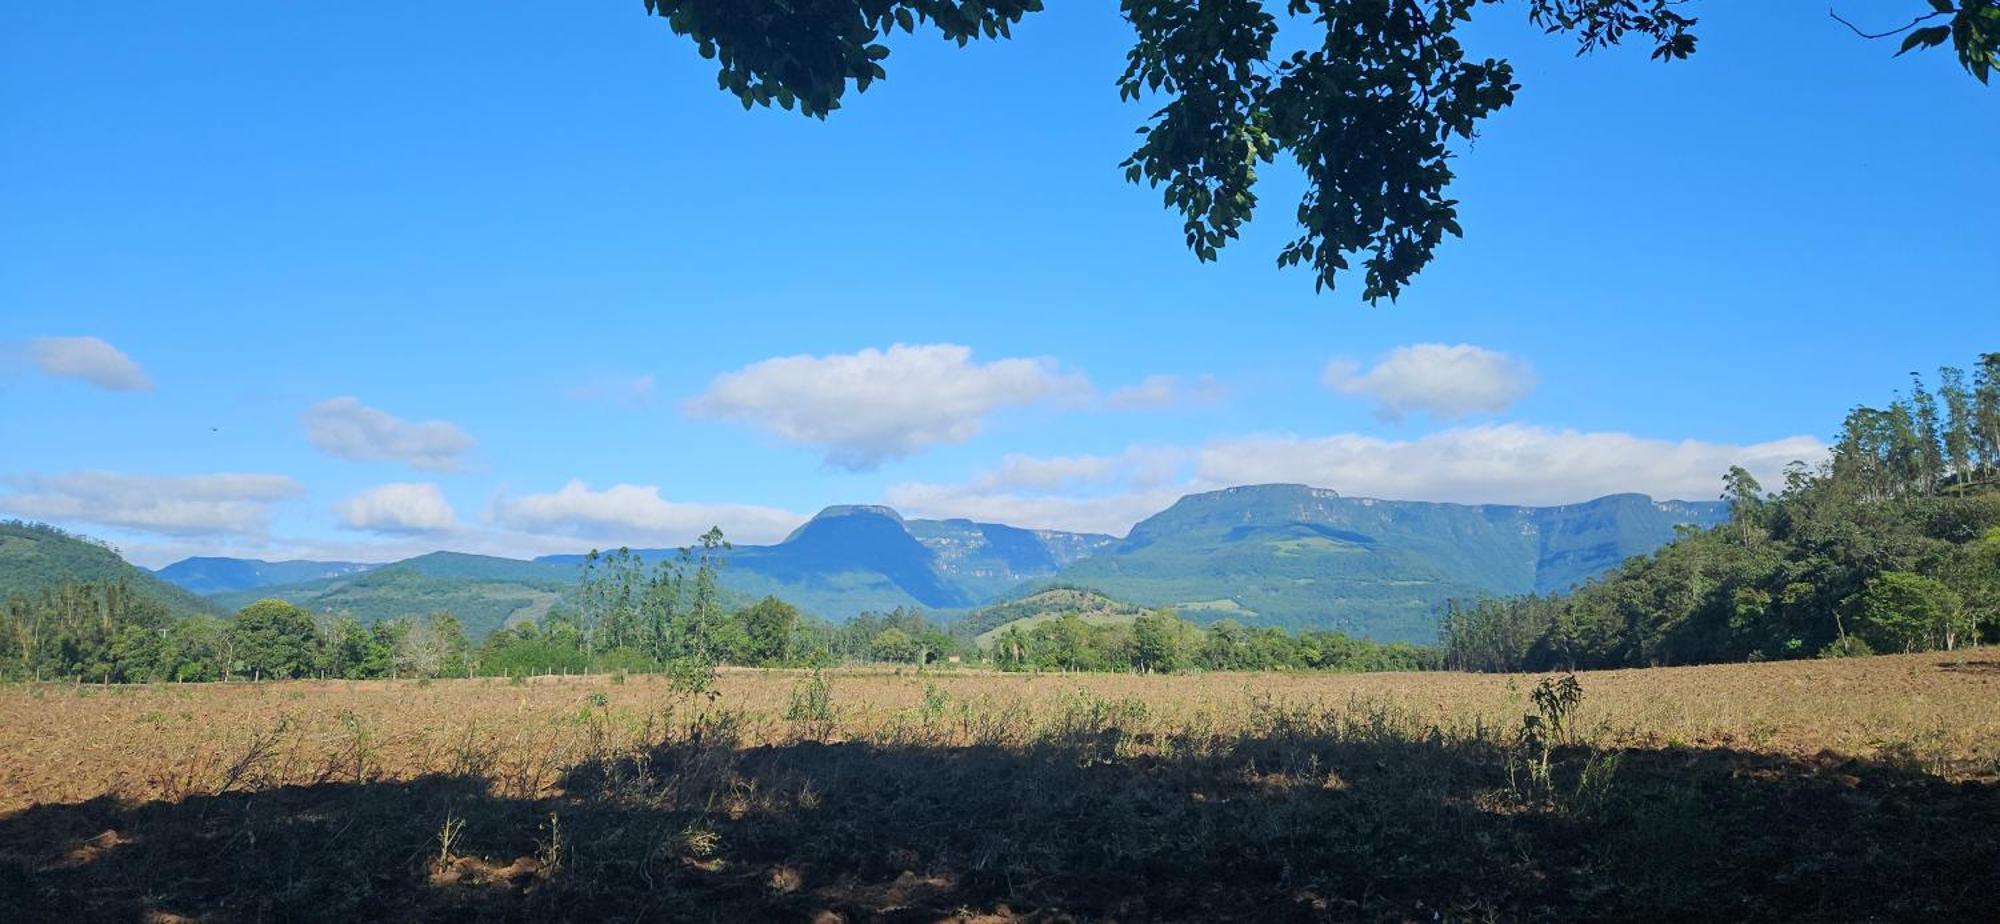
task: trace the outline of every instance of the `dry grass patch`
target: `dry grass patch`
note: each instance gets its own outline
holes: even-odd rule
[[[1979,916],[1999,884],[2000,654],[1978,650],[1945,655],[1588,673],[1566,733],[1546,740],[1521,734],[1537,678],[1455,674],[1118,676],[725,671],[717,700],[680,698],[657,677],[603,678],[129,687],[15,686],[0,690],[0,918],[23,919],[182,916],[198,919],[620,917],[1272,919],[1707,915],[1737,918]]]

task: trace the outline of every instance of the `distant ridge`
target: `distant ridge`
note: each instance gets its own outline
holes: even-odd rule
[[[778,595],[820,616],[841,621],[865,611],[886,611],[900,606],[953,611],[975,606],[1026,581],[1052,576],[1065,564],[1116,541],[1113,537],[1048,530],[1032,530],[966,520],[906,520],[892,508],[876,505],[838,505],[825,508],[779,543],[767,546],[737,546],[719,554],[723,585],[747,596]],[[541,556],[536,562],[576,566],[583,554]],[[634,549],[648,561],[678,556],[679,549]]]
[[[1644,495],[1622,494],[1556,507],[1460,504],[1347,497],[1320,487],[1276,484],[1243,486],[1187,496],[1139,524],[1116,546],[1064,569],[1058,579],[1098,589],[1120,600],[1148,606],[1172,606],[1194,619],[1230,618],[1291,627],[1335,628],[1383,640],[1427,640],[1435,636],[1435,609],[1448,598],[1561,590],[1668,542],[1679,524],[1710,526],[1727,519],[1727,507],[1719,502],[1654,501]]]
[[[197,594],[209,594],[246,590],[260,587],[296,583],[360,572],[380,566],[376,563],[297,560],[278,561],[217,557],[190,557],[153,572],[163,579]]]
[[[779,543],[718,551],[723,588],[738,600],[776,594],[821,617],[841,622],[859,613],[905,607],[963,613],[1056,583],[1094,589],[1133,607],[1172,607],[1197,622],[1231,618],[1252,624],[1331,628],[1381,640],[1429,640],[1435,636],[1436,610],[1445,598],[1562,590],[1667,543],[1679,525],[1710,526],[1727,519],[1721,502],[1657,501],[1635,493],[1555,506],[1476,505],[1353,497],[1306,484],[1244,485],[1186,496],[1138,524],[1123,538],[954,519],[909,519],[879,504],[828,506]],[[327,611],[348,611],[372,620],[453,608],[475,633],[546,613],[574,586],[584,554],[547,555],[532,562],[438,551],[397,563],[295,583],[262,585],[218,594],[215,602],[233,607],[268,594]],[[635,549],[647,561],[677,556],[679,549]],[[232,560],[207,559],[204,570]]]

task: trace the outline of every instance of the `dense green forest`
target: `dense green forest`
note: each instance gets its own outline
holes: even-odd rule
[[[198,681],[314,677],[460,676],[468,670],[470,650],[462,627],[449,612],[363,624],[352,616],[321,617],[280,599],[258,601],[223,619],[205,614],[179,617],[155,600],[133,592],[123,581],[66,583],[34,595],[16,594],[0,612],[0,679],[73,679],[106,682]]]
[[[1982,354],[1970,385],[1960,369],[1942,368],[1933,392],[1913,373],[1911,390],[1883,407],[1858,406],[1848,414],[1830,458],[1816,469],[1794,464],[1780,490],[1770,494],[1746,472],[1734,468],[1724,479],[1724,497],[1732,507],[1728,524],[1685,532],[1675,541],[1567,594],[1480,601],[1449,606],[1440,630],[1448,665],[1498,671],[1639,666],[1948,649],[2000,636],[2000,353]]]

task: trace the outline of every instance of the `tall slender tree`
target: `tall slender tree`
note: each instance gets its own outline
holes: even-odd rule
[[[1993,478],[2000,470],[2000,352],[1982,354],[1975,378],[1973,419],[1974,423],[1975,447],[1983,478]]]
[[[1945,465],[1942,444],[1943,429],[1936,400],[1926,388],[1919,373],[1911,372],[1912,385],[1911,398],[1916,445],[1915,464],[1920,490],[1933,491],[1943,481]]]
[[[1965,386],[1964,375],[1962,369],[1947,366],[1939,369],[1939,399],[1944,406],[1944,424],[1942,439],[1945,465],[1950,478],[1961,483],[1970,476],[1975,442],[1971,397]]]

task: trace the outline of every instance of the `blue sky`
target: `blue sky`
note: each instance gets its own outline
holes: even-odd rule
[[[103,5],[14,5],[0,30],[0,512],[102,535],[146,565],[196,553],[385,559],[440,546],[521,555],[621,542],[679,544],[713,520],[741,539],[768,540],[826,503],[890,501],[908,512],[1116,532],[1184,492],[1251,480],[1307,481],[1355,495],[1554,504],[1621,490],[1706,498],[1732,460],[1766,471],[1818,448],[1851,404],[1885,400],[1907,377],[2000,346],[1989,191],[2000,148],[2000,99],[1937,53],[1894,58],[1808,6],[1699,2],[1701,52],[1667,67],[1633,47],[1580,59],[1509,7],[1483,8],[1468,47],[1514,60],[1523,92],[1457,163],[1464,228],[1398,304],[1372,307],[1273,266],[1300,186],[1284,168],[1268,171],[1262,216],[1218,264],[1196,264],[1154,191],[1124,184],[1117,169],[1145,112],[1115,94],[1129,33],[1110,4],[1063,4],[1020,25],[1014,41],[967,47],[898,40],[887,79],[824,123],[741,106],[714,89],[712,66],[633,1],[611,5],[196,3],[156,14]]]

